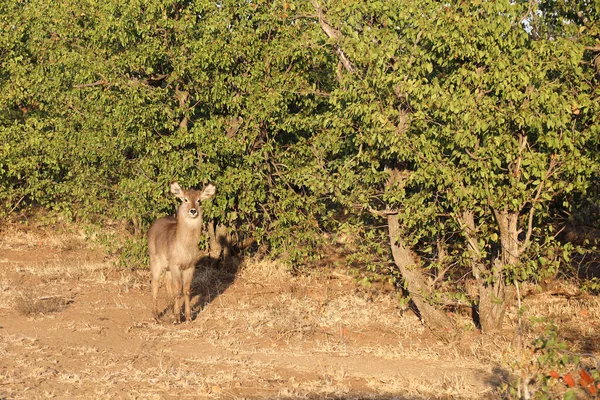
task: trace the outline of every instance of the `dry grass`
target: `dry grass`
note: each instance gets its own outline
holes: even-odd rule
[[[571,351],[581,353],[600,353],[600,297],[579,292],[575,287],[571,287],[568,293],[574,293],[574,295],[561,293],[557,294],[543,293],[532,296],[526,300],[527,310],[524,317],[525,334],[528,339],[532,340],[543,333],[548,322],[556,325],[559,338],[568,342]],[[536,323],[528,318],[533,317],[543,317],[544,323]]]
[[[90,255],[81,236],[64,233],[46,241],[45,233],[3,229],[0,244],[1,249],[22,250],[0,261],[0,317],[2,321],[0,357],[1,398],[121,398],[125,392],[131,398],[155,399],[185,397],[213,399],[230,398],[310,399],[319,398],[357,399],[492,398],[498,393],[490,382],[501,381],[516,358],[516,308],[509,309],[506,333],[492,337],[483,336],[461,320],[466,329],[453,343],[443,344],[430,337],[418,319],[401,308],[392,293],[365,294],[355,286],[353,278],[339,271],[325,269],[310,276],[293,276],[282,264],[270,261],[246,261],[235,277],[214,269],[199,269],[195,281],[196,319],[188,324],[153,323],[150,318],[149,271],[117,270],[110,260]],[[524,321],[530,316],[546,316],[559,325],[559,331],[579,352],[597,338],[600,302],[596,297],[542,295],[530,295],[524,299],[527,310]],[[538,328],[526,322],[524,344],[539,334]]]
[[[39,278],[44,282],[48,282],[65,280],[84,280],[95,283],[105,283],[107,279],[106,274],[110,272],[114,265],[109,261],[104,262],[100,261],[91,262],[83,259],[76,259],[65,262],[57,259],[52,261],[43,261],[41,266],[30,262],[22,263],[17,264],[15,271],[25,278],[28,276],[34,276]]]
[[[60,311],[72,303],[72,299],[57,296],[49,297],[44,297],[37,299],[29,298],[31,297],[20,296],[15,300],[14,307],[18,314],[25,316],[29,316],[37,314],[48,314]]]
[[[257,337],[268,332],[276,332],[276,340],[303,340],[320,334],[343,339],[346,334],[360,334],[363,327],[376,328],[380,333],[402,331],[403,336],[413,333],[423,333],[423,328],[412,315],[401,316],[397,305],[392,296],[382,295],[372,300],[353,292],[354,283],[351,277],[339,275],[334,279],[317,282],[314,277],[300,276],[291,276],[283,266],[278,263],[264,261],[257,263],[247,263],[237,278],[236,283],[244,292],[235,299],[235,304],[225,303],[218,296],[198,317],[200,321],[216,319],[233,324]],[[211,280],[209,276],[201,280]]]
[[[401,375],[391,379],[387,378],[370,380],[367,384],[378,392],[390,396],[400,393],[409,398],[450,398],[473,399],[482,399],[491,394],[492,390],[479,391],[460,376],[448,375],[441,370],[439,375],[420,378],[411,378],[407,379]]]
[[[6,224],[0,227],[0,234],[2,238],[0,241],[0,248],[5,249],[33,249],[41,247],[57,250],[66,251],[86,249],[90,248],[89,236],[81,229],[73,225],[68,228],[64,225],[46,226],[39,225],[35,224],[25,226],[16,224]]]
[[[393,397],[394,391],[438,397],[438,379],[420,378],[400,379],[394,363],[408,360],[438,360],[443,348],[423,347],[402,340],[408,336],[424,334],[423,328],[414,316],[400,313],[392,295],[366,296],[356,291],[351,277],[341,274],[318,276],[293,276],[280,264],[266,261],[244,265],[233,284],[229,275],[210,269],[200,269],[195,283],[210,300],[192,323],[179,326],[149,322],[147,271],[116,271],[109,261],[91,261],[80,258],[65,261],[62,252],[50,260],[0,263],[0,282],[9,282],[2,289],[13,302],[6,311],[22,317],[35,317],[31,323],[45,327],[42,338],[36,338],[28,328],[8,328],[21,334],[7,335],[0,351],[3,358],[12,360],[0,373],[9,398],[48,397],[74,397],[115,398],[125,391],[138,398],[190,397],[201,398],[362,398]],[[458,398],[477,398],[480,389],[450,383],[454,373],[450,372],[444,391]],[[459,357],[448,366],[467,365],[467,360]],[[36,297],[26,297],[34,287]],[[66,287],[73,297],[64,297]],[[371,365],[365,369],[362,363],[366,361]]]

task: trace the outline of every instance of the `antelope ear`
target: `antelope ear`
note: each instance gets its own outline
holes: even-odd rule
[[[172,182],[170,185],[170,190],[172,194],[173,194],[180,199],[183,200],[183,191],[177,182]]]
[[[208,184],[204,189],[202,193],[201,194],[200,199],[203,200],[210,198],[214,196],[216,192],[216,187],[212,184]]]

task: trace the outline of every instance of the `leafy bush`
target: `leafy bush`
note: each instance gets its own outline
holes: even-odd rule
[[[50,208],[76,219],[105,223],[124,220],[131,236],[120,253],[127,259],[144,260],[143,234],[152,220],[174,211],[174,201],[167,191],[170,180],[191,188],[212,180],[219,192],[204,212],[207,218],[268,245],[273,255],[284,256],[294,267],[317,260],[327,233],[351,232],[350,262],[402,282],[418,304],[425,321],[439,318],[441,329],[449,329],[438,287],[456,288],[455,298],[465,292],[466,281],[475,280],[478,294],[470,299],[478,311],[482,329],[491,331],[501,326],[512,282],[554,274],[559,264],[551,221],[597,190],[599,120],[597,44],[599,10],[594,5],[495,1],[440,4],[434,1],[310,2],[133,0],[81,1],[56,4],[40,0],[6,0],[0,6],[0,162],[0,217],[30,205]]]
[[[559,340],[556,326],[552,324],[546,324],[545,332],[534,340],[530,345],[524,348],[522,359],[510,367],[521,375],[510,382],[507,388],[507,394],[509,398],[521,398],[551,399],[555,398],[576,399],[586,395],[596,396],[600,389],[600,374],[597,361],[591,367],[582,365],[582,356],[570,352],[566,342]]]

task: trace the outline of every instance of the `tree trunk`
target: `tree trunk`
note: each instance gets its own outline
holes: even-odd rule
[[[477,239],[477,232],[472,211],[464,211],[458,217],[464,231],[467,241],[469,253],[471,257],[472,271],[476,281],[478,292],[478,303],[475,308],[476,316],[473,318],[479,322],[482,332],[492,332],[501,329],[506,308],[507,289],[504,280],[504,267],[506,264],[497,260],[492,265],[491,271],[488,270],[483,263],[484,258]],[[516,221],[514,225],[516,233]],[[503,249],[504,243],[501,239]],[[501,234],[503,229],[501,226]]]
[[[230,237],[226,226],[219,224],[215,227],[214,221],[210,221],[208,225],[209,240],[211,265],[214,267],[218,262],[222,254],[223,266],[225,267],[229,266],[231,259],[231,253],[232,253]]]
[[[496,331],[502,328],[506,307],[507,289],[502,275],[503,267],[499,262],[494,262],[492,274],[493,278],[491,283],[486,283],[485,280],[478,280],[479,292],[479,303],[478,308],[479,320],[482,332],[488,333]]]
[[[502,265],[515,265],[518,263],[520,256],[520,243],[518,237],[519,232],[518,229],[518,220],[519,214],[518,212],[498,211],[494,210],[495,215],[499,226],[501,246],[501,261]]]
[[[179,106],[183,113],[183,115],[179,125],[180,129],[182,129],[187,130],[189,122],[188,118],[185,114],[185,110],[188,108],[188,104],[189,92],[176,89],[175,93],[175,97],[176,97],[179,103]]]
[[[492,331],[501,329],[506,309],[513,291],[505,283],[505,273],[507,264],[513,266],[519,263],[521,253],[520,246],[518,224],[519,212],[498,211],[494,210],[500,233],[500,242],[501,246],[499,259],[494,260],[492,271],[492,283],[486,296],[481,296],[480,313],[486,317],[481,319],[482,329],[486,329]]]
[[[428,300],[433,298],[431,288],[426,282],[426,278],[419,264],[417,255],[405,246],[404,242],[400,236],[399,222],[397,214],[390,214],[387,217],[391,249],[394,261],[401,273],[413,301],[418,310],[425,325],[431,329],[436,335],[446,336],[451,332],[452,324],[449,318],[444,312],[430,304]]]
[[[216,234],[217,240],[221,242],[222,246],[222,268],[228,270],[232,265],[232,243],[231,236],[226,226],[219,224],[216,229]]]

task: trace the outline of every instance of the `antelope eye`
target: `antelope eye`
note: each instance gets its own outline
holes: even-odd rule
[[[189,202],[189,201],[186,197],[184,200],[186,203]]]

